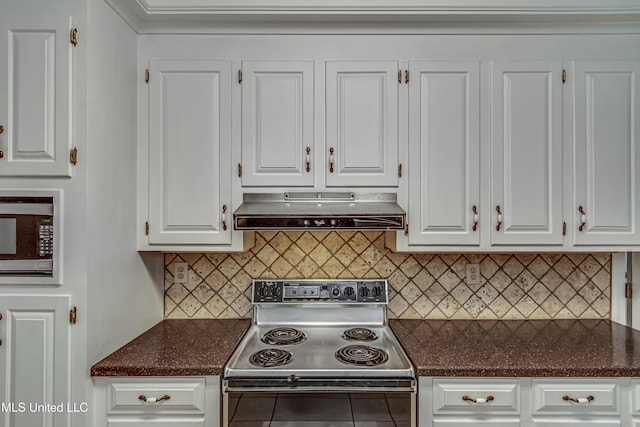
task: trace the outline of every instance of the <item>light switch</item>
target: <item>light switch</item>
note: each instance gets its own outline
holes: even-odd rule
[[[188,283],[188,262],[174,262],[174,270],[173,274],[174,278],[174,283]]]
[[[471,285],[481,284],[481,277],[479,269],[479,263],[467,263],[466,266],[466,284]]]

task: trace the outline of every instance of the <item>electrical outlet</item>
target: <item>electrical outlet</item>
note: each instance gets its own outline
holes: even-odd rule
[[[469,285],[474,285],[481,284],[481,277],[479,269],[479,263],[467,263],[466,266],[466,283]]]
[[[173,271],[174,278],[174,283],[188,283],[188,262],[174,262],[174,273]]]

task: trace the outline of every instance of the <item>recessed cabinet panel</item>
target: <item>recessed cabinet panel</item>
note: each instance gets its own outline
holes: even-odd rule
[[[551,414],[618,414],[620,410],[620,393],[618,383],[614,381],[608,382],[600,380],[582,380],[578,382],[572,382],[564,379],[556,380],[543,380],[533,379],[532,384],[532,410],[534,415]]]
[[[25,22],[10,16],[1,16],[0,21],[0,57],[4,65],[0,69],[0,124],[5,129],[0,135],[0,176],[71,176],[69,151],[71,144],[70,128],[71,76],[71,45],[69,41],[69,18],[56,20],[49,17],[42,23],[35,17]]]
[[[230,243],[230,226],[225,227],[226,222],[230,221],[231,185],[223,185],[230,181],[231,110],[230,77],[230,63],[210,61],[158,61],[150,64],[149,103],[149,154],[149,244],[207,244]]]
[[[397,186],[398,148],[398,63],[394,61],[366,61],[364,62],[327,62],[326,67],[326,107],[327,119],[326,146],[328,162],[326,176],[327,186]]]
[[[510,63],[496,62],[494,66],[492,108],[492,203],[489,209],[493,217],[491,244],[562,244],[562,68],[559,62],[539,63]]]
[[[479,208],[479,64],[475,62],[429,62],[410,62],[410,73],[412,80],[409,90],[409,189],[411,196],[409,200],[409,213],[411,220],[409,231],[409,244],[439,245],[460,244],[478,245],[480,235],[477,224]]]
[[[70,296],[20,295],[4,295],[0,301],[0,312],[2,316],[0,323],[0,335],[2,342],[0,349],[0,375],[3,379],[0,389],[0,402],[15,405],[15,411],[9,410],[0,412],[0,424],[8,426],[33,426],[54,427],[68,425],[69,412],[55,414],[31,405],[47,403],[65,403],[69,401],[69,351],[70,329],[69,318]],[[19,403],[25,404],[24,411],[19,411]]]
[[[169,378],[153,379],[147,379],[144,381],[119,381],[111,384],[107,398],[107,410],[109,414],[128,413],[134,413],[142,411],[167,414],[203,414],[206,408],[205,397],[205,382],[203,378],[185,379],[173,379]],[[139,396],[154,399],[168,396],[168,399],[154,402],[146,401]]]
[[[433,415],[448,414],[503,414],[507,413],[518,414],[520,410],[520,385],[518,380],[508,379],[472,379],[454,380],[434,379],[433,392]]]
[[[248,61],[242,63],[242,186],[313,186],[314,167],[310,163],[316,156],[313,140],[313,122],[314,114],[313,91],[314,83],[313,62],[254,62]]]
[[[575,244],[639,244],[640,240],[637,229],[640,218],[640,206],[637,195],[640,182],[636,168],[640,161],[640,138],[637,126],[640,122],[640,63],[579,63],[575,64],[575,131],[574,149],[575,171],[575,199],[572,213],[575,219]]]

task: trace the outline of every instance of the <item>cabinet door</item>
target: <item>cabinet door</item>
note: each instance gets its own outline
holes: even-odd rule
[[[0,348],[0,375],[2,379],[0,389],[0,402],[14,406],[0,412],[0,426],[27,426],[60,427],[69,426],[69,414],[66,405],[61,413],[39,410],[29,404],[46,403],[69,403],[70,392],[69,388],[70,380],[69,363],[70,334],[69,313],[71,298],[66,295],[55,296],[35,295],[3,295],[0,299],[0,338],[2,342]]]
[[[327,62],[326,67],[326,156],[328,160],[326,172],[326,186],[398,186],[398,63],[394,61],[363,61],[361,62]]]
[[[562,64],[558,62],[497,62],[493,64],[491,166],[492,172],[490,212],[492,216],[491,245],[507,244],[562,245]]]
[[[310,61],[290,62],[244,61],[242,65],[242,186],[313,186],[314,166],[312,162],[317,156],[314,146],[313,120],[314,116],[314,63]]]
[[[70,17],[39,17],[26,11],[24,15],[0,14],[0,101],[0,126],[4,127],[0,135],[0,176],[71,176],[69,150],[71,146],[71,54],[73,47],[69,41]]]
[[[231,116],[231,63],[222,61],[155,61],[150,64],[149,99],[149,244],[227,244],[231,242]]]
[[[640,184],[639,174],[636,169],[640,162],[640,62],[607,62],[589,63],[577,62],[575,66],[575,127],[574,131],[575,191],[573,208],[575,244],[640,244],[640,236],[637,229],[640,221],[640,205],[638,195]]]
[[[479,203],[479,64],[475,62],[410,62],[409,105],[409,244],[460,245],[479,245],[477,215]]]
[[[147,416],[136,419],[112,419],[108,420],[107,427],[180,427],[184,426],[191,427],[205,427],[205,422],[203,419],[181,418],[169,418],[171,419],[155,418],[151,419]]]

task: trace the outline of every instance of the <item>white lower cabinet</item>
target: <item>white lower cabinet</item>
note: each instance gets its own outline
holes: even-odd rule
[[[201,377],[94,377],[95,391],[95,427],[113,426],[124,427],[142,426],[165,427],[190,426],[196,427],[220,427],[220,379],[216,376]]]
[[[72,334],[69,319],[69,311],[71,307],[71,295],[37,295],[33,294],[11,295],[0,295],[0,427],[11,427],[35,426],[44,427],[68,427],[71,421],[69,411],[54,412],[39,409],[42,403],[63,404],[70,401],[71,356],[70,352]]]
[[[498,426],[553,427],[583,426],[596,427],[629,426],[640,427],[640,379],[620,378],[442,378],[420,377],[418,396],[418,427],[459,426]]]

